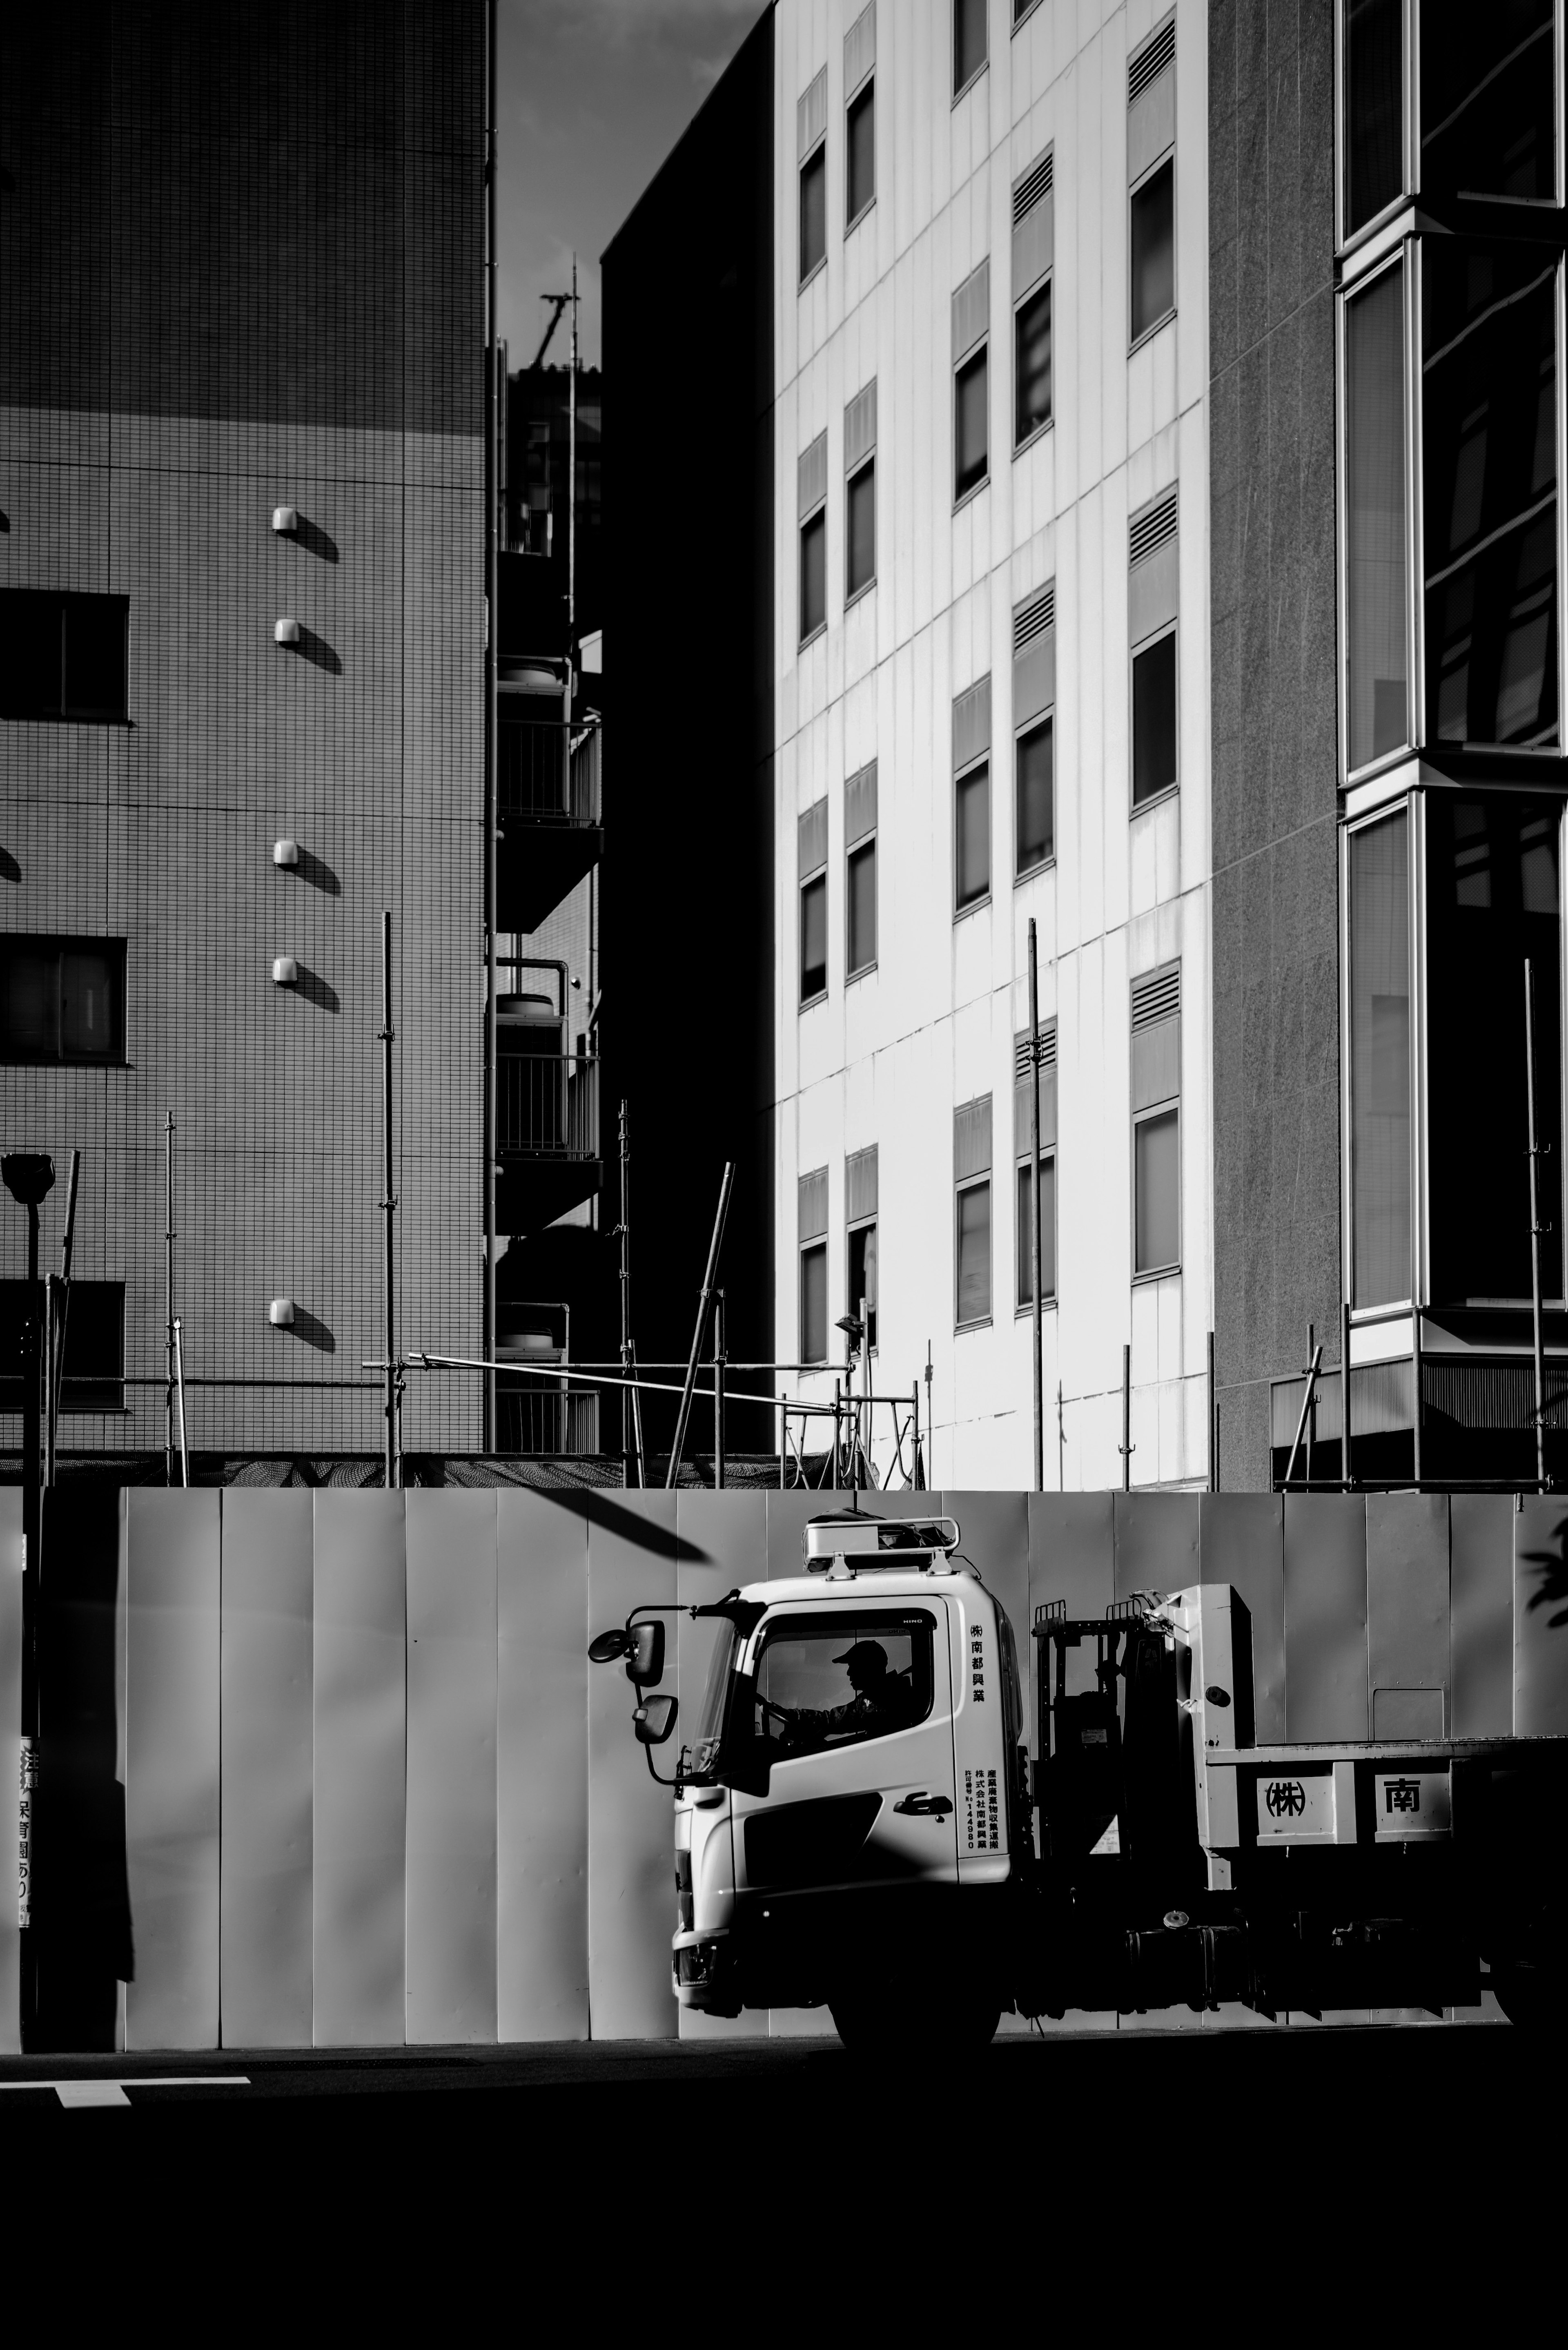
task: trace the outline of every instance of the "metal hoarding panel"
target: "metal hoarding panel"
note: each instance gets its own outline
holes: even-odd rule
[[[833,1491],[815,1492],[793,1490],[783,1492],[769,1491],[766,1495],[766,1562],[755,1570],[756,1579],[778,1579],[800,1575],[804,1571],[803,1544],[805,1528],[811,1518],[834,1511],[845,1504],[846,1497]],[[916,1497],[923,1506],[937,1510],[937,1496],[928,1493]],[[815,1424],[819,1430],[825,1423],[819,1421]],[[829,1440],[816,1439],[826,1446]]]
[[[977,1491],[948,1491],[934,1498],[941,1513],[958,1520],[961,1532],[961,1550],[972,1562],[987,1589],[999,1600],[1006,1611],[1019,1652],[1021,1670],[1027,1679],[1026,1648],[1032,1645],[1029,1596],[1029,1497],[1026,1493]],[[881,1499],[883,1514],[898,1514],[887,1505],[899,1497],[884,1495]]]
[[[1365,1503],[1358,1495],[1284,1495],[1283,1540],[1285,1604],[1286,1733],[1288,1741],[1364,1740],[1368,1736],[1369,1712],[1366,1659],[1366,1565]]]
[[[1366,1497],[1367,1658],[1374,1736],[1444,1736],[1451,1666],[1449,1504],[1445,1493],[1371,1493]]]
[[[578,1495],[502,1490],[497,1496],[497,2031],[502,2042],[585,2039],[590,2026],[587,1925],[587,1525]]]
[[[316,2045],[398,2045],[405,2037],[406,1642],[403,1493],[319,1490],[314,1494],[315,1567],[313,1673],[314,1792],[313,2040]]]
[[[763,1580],[767,1568],[767,1496],[763,1494],[681,1491],[677,1494],[677,1597],[682,1606],[706,1604],[739,1586]],[[657,1751],[656,1759],[693,1740],[714,1648],[723,1626],[722,1619],[680,1617],[672,1633],[675,1676],[667,1669],[666,1683],[679,1697],[681,1716],[669,1748]],[[757,2011],[730,2020],[683,2008],[677,2011],[681,2039],[718,2039],[753,2036],[763,2028]],[[808,2011],[781,2011],[781,2026],[785,2030]],[[819,2032],[826,2026],[817,2018],[813,2028]],[[719,1833],[729,1838],[727,1823]]]
[[[222,1496],[222,1700],[221,2015],[223,2042],[230,2046],[308,2047],[312,2032],[313,1722],[312,1718],[313,1510],[308,1490],[230,1490]]]
[[[1024,1669],[1029,1677],[1029,1737],[1031,1752],[1038,1760],[1038,1669],[1043,1660],[1032,1630],[1037,1607],[1063,1600],[1069,1617],[1102,1617],[1116,1596],[1113,1497],[1110,1493],[1061,1493],[1029,1495],[1029,1596],[1023,1645],[1029,1652]],[[1093,1686],[1092,1652],[1080,1648],[1067,1655],[1068,1691]]]
[[[1282,1496],[1272,1494],[1224,1493],[1200,1495],[1200,1582],[1231,1586],[1247,1607],[1251,1629],[1254,1737],[1258,1743],[1278,1742],[1285,1738],[1285,1696],[1283,1519]]]
[[[1514,1503],[1511,1494],[1455,1494],[1450,1498],[1451,1735],[1457,1738],[1509,1736],[1513,1728],[1513,1645],[1512,1596]]]
[[[19,2054],[20,1949],[17,1902],[11,1898],[11,1888],[18,1885],[18,1805],[10,1796],[11,1757],[18,1753],[21,1731],[21,1602],[24,1555],[23,1492],[19,1487],[0,1488],[0,1752],[7,1774],[7,1794],[0,1801],[0,2055]]]
[[[495,1490],[410,1492],[407,1494],[408,1719],[406,1907],[406,2033],[409,2043],[493,2043],[497,2035],[497,1513]]]
[[[1568,1516],[1560,1499],[1526,1496],[1514,1520],[1513,1625],[1514,1701],[1513,1731],[1518,1737],[1568,1735]]]
[[[671,1798],[669,1789],[656,1784],[631,1729],[636,1698],[620,1665],[594,1667],[588,1673],[588,1950],[591,2022],[594,2038],[674,2038],[679,2012],[670,1981],[670,1939],[674,1928]],[[676,1601],[675,1493],[622,1492],[595,1495],[589,1521],[588,1578],[590,1633],[620,1625],[637,1605]],[[656,1766],[669,1777],[674,1742],[656,1752]]]
[[[1200,1496],[1197,1494],[1122,1493],[1114,1494],[1116,1598],[1121,1602],[1137,1592],[1156,1592],[1163,1596],[1198,1583],[1200,1572]]]
[[[126,2045],[130,2048],[215,2048],[220,2040],[220,1494],[154,1490],[132,1490],[127,1496],[127,1590],[126,1782],[127,1862],[136,1972],[126,1994]]]

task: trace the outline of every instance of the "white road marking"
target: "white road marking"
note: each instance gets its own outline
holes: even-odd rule
[[[26,2079],[0,2082],[0,2090],[54,2090],[62,2106],[67,2109],[130,2106],[127,2087],[201,2086],[232,2086],[251,2085],[249,2076],[233,2075],[196,2076],[137,2076],[110,2079],[38,2080]]]

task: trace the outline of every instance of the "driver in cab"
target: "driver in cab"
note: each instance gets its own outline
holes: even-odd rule
[[[877,1640],[859,1640],[831,1661],[844,1667],[854,1695],[845,1703],[817,1715],[816,1723],[829,1738],[852,1733],[874,1735],[903,1727],[914,1719],[916,1709],[913,1692],[906,1680],[890,1670],[887,1651]]]

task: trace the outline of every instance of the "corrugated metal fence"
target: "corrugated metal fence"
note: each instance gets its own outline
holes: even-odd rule
[[[45,1548],[46,1656],[75,1658],[68,1721],[62,1663],[45,1685],[45,1792],[66,1785],[72,1722],[112,1724],[136,1971],[119,1996],[119,2035],[130,2048],[424,2043],[676,2034],[667,1950],[672,1913],[670,1806],[629,1732],[630,1693],[620,1671],[587,1666],[587,1639],[640,1602],[707,1600],[737,1583],[799,1571],[801,1527],[823,1499],[803,1494],[244,1492],[72,1493],[50,1495]],[[1008,1607],[1025,1655],[1033,1605],[1060,1596],[1084,1615],[1133,1591],[1208,1580],[1235,1584],[1252,1611],[1260,1740],[1367,1736],[1378,1690],[1439,1689],[1451,1736],[1568,1731],[1568,1504],[1508,1497],[948,1494],[928,1500],[961,1519],[967,1551]],[[19,1719],[20,1494],[0,1492],[0,1732],[15,1758]],[[695,1706],[714,1627],[685,1622],[673,1638],[667,1686]],[[17,2046],[17,1936],[10,1898],[0,1910],[0,2048]],[[40,1852],[39,1907],[78,1915],[59,1856],[75,1850],[56,1794],[55,1875]],[[0,1883],[16,1883],[16,1805],[0,1804]]]

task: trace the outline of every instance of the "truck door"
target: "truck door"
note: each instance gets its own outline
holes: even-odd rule
[[[840,1606],[778,1611],[761,1626],[749,1688],[750,1723],[733,1725],[770,1764],[767,1794],[734,1794],[736,1891],[824,1889],[876,1884],[957,1882],[957,1844],[949,1637],[944,1607],[895,1603],[878,1607]]]

